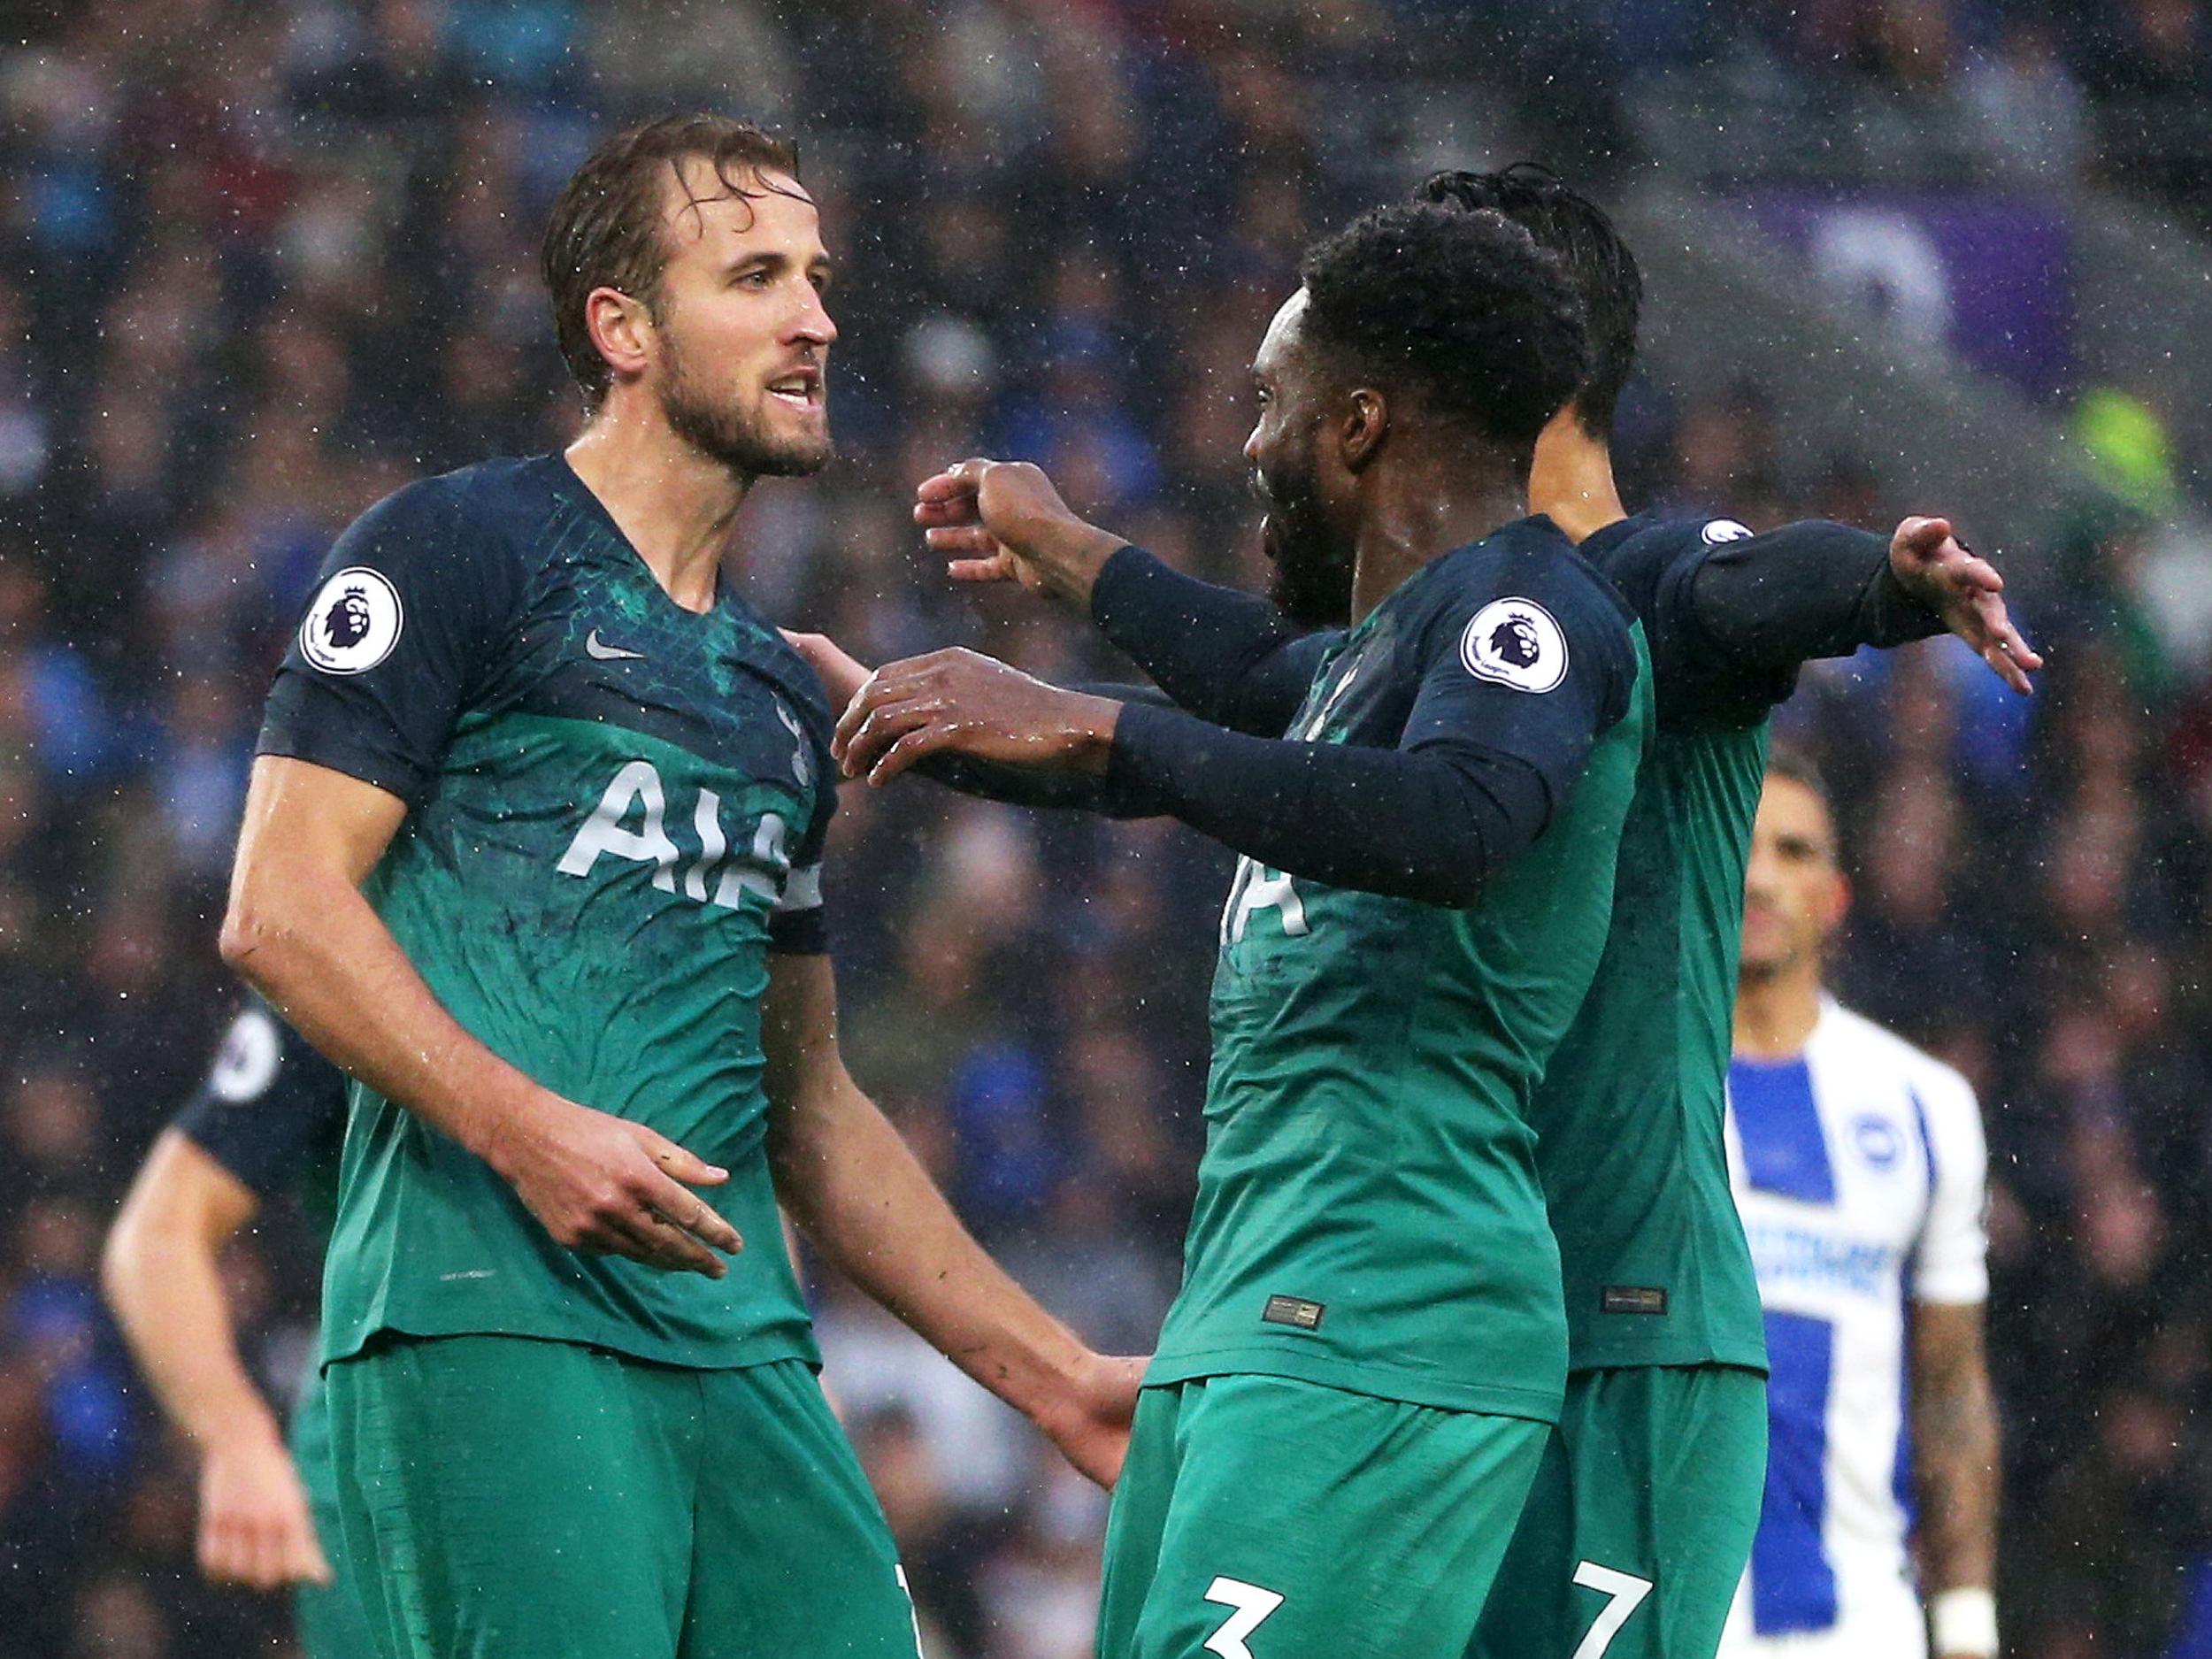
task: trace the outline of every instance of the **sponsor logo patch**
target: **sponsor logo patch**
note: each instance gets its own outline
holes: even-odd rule
[[[1738,521],[1724,518],[1709,521],[1701,531],[1701,540],[1709,545],[1717,545],[1724,542],[1750,538],[1755,534],[1749,527]]]
[[[300,641],[303,654],[312,666],[324,672],[337,675],[355,675],[377,666],[389,656],[403,627],[403,607],[396,588],[382,574],[367,567],[349,567],[333,575],[317,594],[302,625]]]
[[[1300,1330],[1311,1331],[1318,1328],[1325,1310],[1325,1304],[1303,1298],[1278,1294],[1268,1297],[1262,1317],[1263,1322],[1290,1326]]]
[[[1668,1292],[1663,1286],[1604,1286],[1601,1297],[1601,1311],[1608,1314],[1664,1315],[1668,1308]]]
[[[1530,693],[1549,693],[1564,680],[1570,656],[1563,633],[1549,612],[1531,599],[1509,598],[1490,602],[1475,615],[1462,637],[1460,654],[1467,672],[1478,678]]]

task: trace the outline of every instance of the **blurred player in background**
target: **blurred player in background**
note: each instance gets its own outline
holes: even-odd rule
[[[1609,442],[1616,406],[1636,360],[1642,284],[1636,259],[1602,211],[1544,168],[1436,174],[1424,195],[1511,219],[1563,265],[1593,331],[1593,373],[1538,442],[1530,495],[1622,589],[1646,627],[1653,658],[1657,732],[1622,840],[1615,922],[1597,977],[1530,1107],[1551,1219],[1560,1247],[1571,1348],[1566,1408],[1477,1645],[1480,1659],[1576,1653],[1585,1659],[1708,1659],[1718,1640],[1751,1542],[1765,1467],[1764,1347],[1756,1286],[1727,1181],[1723,1101],[1745,870],[1773,707],[1788,697],[1805,661],[1955,632],[2018,692],[2039,662],[2008,618],[1996,571],[1958,542],[1943,519],[1906,518],[1888,540],[1833,523],[1801,522],[1759,535],[1733,520],[1626,512],[1613,476]]]
[[[559,340],[589,417],[566,453],[487,463],[411,487],[374,507],[338,540],[269,700],[224,926],[224,955],[357,1082],[324,1296],[324,1346],[341,1517],[373,1637],[388,1659],[490,1653],[700,1659],[810,1653],[910,1659],[917,1639],[893,1540],[819,1389],[809,1316],[776,1235],[778,1197],[836,1266],[1040,1426],[1088,1474],[1110,1482],[1125,1446],[1136,1369],[1091,1353],[984,1256],[841,1059],[818,869],[834,795],[819,685],[722,572],[733,518],[758,478],[815,472],[832,453],[825,402],[830,259],[789,147],[744,122],[703,115],[656,121],[600,145],[557,201],[541,264]]]
[[[234,1018],[208,1078],[153,1145],[110,1233],[103,1263],[104,1290],[127,1341],[171,1423],[186,1436],[201,1457],[198,1562],[208,1578],[268,1590],[293,1585],[299,1639],[308,1659],[369,1659],[373,1654],[338,1523],[327,1409],[317,1354],[300,1381],[287,1435],[238,1350],[222,1280],[221,1248],[273,1198],[289,1194],[326,1236],[334,1209],[347,1106],[345,1076],[291,1031],[256,996]]]
[[[1770,1356],[1770,1455],[1756,1541],[1722,1651],[1734,1659],[1914,1659],[1932,1650],[1940,1659],[1989,1659],[1998,1649],[1993,1585],[1999,1485],[1999,1432],[1984,1347],[1985,1148],[1971,1088],[1955,1071],[1839,1005],[1823,989],[1823,956],[1848,902],[1829,806],[1817,774],[1795,757],[1778,753],[1764,780],[1748,872],[1730,1096],[1732,1174],[1756,1265]]]
[[[1188,658],[1177,700],[1209,717],[1053,688],[969,653],[942,653],[880,670],[847,710],[838,741],[847,768],[881,780],[922,756],[949,754],[1102,774],[1102,805],[1178,818],[1243,854],[1220,925],[1204,1151],[1180,1291],[1167,1317],[1109,1521],[1097,1650],[1103,1659],[1294,1659],[1352,1653],[1462,1659],[1558,1407],[1567,1352],[1554,1250],[1523,1112],[1544,1059],[1578,1006],[1607,933],[1619,827],[1649,735],[1649,678],[1638,631],[1617,595],[1548,522],[1522,516],[1532,445],[1585,372],[1578,310],[1552,263],[1504,222],[1423,204],[1379,209],[1312,250],[1254,360],[1260,416],[1247,448],[1268,508],[1264,534],[1283,611],[1325,631],[1304,636],[1259,597],[1206,588],[1203,615],[1186,612],[1179,577],[1087,526],[1088,560],[1041,579],[1080,606],[1114,593],[1141,659]],[[933,540],[979,534],[945,499],[933,497]],[[968,499],[996,476],[1050,494],[1035,468],[979,466]]]

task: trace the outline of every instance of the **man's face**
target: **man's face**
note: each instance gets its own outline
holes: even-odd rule
[[[1841,920],[1847,900],[1847,887],[1837,863],[1832,821],[1818,794],[1793,779],[1768,775],[1755,823],[1747,878],[1740,973],[1751,979],[1771,977],[1817,958],[1824,941]]]
[[[1340,625],[1348,618],[1353,586],[1353,550],[1349,536],[1332,523],[1321,475],[1321,441],[1326,427],[1325,389],[1299,327],[1306,300],[1302,289],[1284,304],[1270,325],[1252,365],[1259,416],[1243,450],[1252,467],[1254,488],[1268,508],[1263,528],[1263,548],[1273,567],[1269,598],[1291,618],[1315,626]]]
[[[685,180],[696,204],[672,179],[664,188],[663,229],[670,254],[651,305],[659,350],[656,390],[671,427],[703,453],[748,476],[810,474],[826,465],[833,452],[826,405],[827,352],[838,332],[823,303],[832,264],[820,239],[818,209],[796,181],[780,173],[737,179],[750,194],[729,192],[703,161],[685,163]]]

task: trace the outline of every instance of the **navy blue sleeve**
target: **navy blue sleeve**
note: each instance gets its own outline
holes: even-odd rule
[[[1943,632],[1942,619],[1904,592],[1891,570],[1886,538],[1828,521],[1801,521],[1759,535],[1725,519],[1666,524],[1631,536],[1605,565],[1646,624],[1655,679],[1655,710],[1662,725],[1753,725],[1791,695],[1805,662],[1848,654],[1867,644],[1887,648]]]
[[[1474,902],[1490,876],[1538,838],[1567,803],[1597,738],[1627,712],[1638,669],[1627,618],[1616,595],[1562,547],[1556,556],[1506,559],[1490,549],[1476,549],[1425,620],[1415,640],[1418,687],[1397,747],[1266,740],[1214,727],[1185,715],[1133,706],[1120,716],[1109,772],[1115,788],[1135,807],[1170,814],[1275,869],[1330,884],[1458,907]]]
[[[411,485],[371,509],[338,538],[273,687],[257,752],[304,759],[371,783],[414,804],[442,764],[456,717],[488,669],[520,603],[521,572],[499,538],[467,532],[462,488],[449,479]]]
[[[342,1138],[347,1106],[347,1079],[342,1072],[288,1028],[257,995],[242,1007],[228,1028],[206,1079],[177,1116],[173,1125],[255,1193],[266,1199],[292,1185],[308,1164]]]
[[[1216,725],[1268,737],[1279,736],[1296,715],[1323,654],[1339,634],[1304,634],[1258,596],[1207,583],[1177,572],[1142,549],[1126,544],[1110,556],[1094,586],[1091,615],[1105,636],[1156,682],[1174,703]]]

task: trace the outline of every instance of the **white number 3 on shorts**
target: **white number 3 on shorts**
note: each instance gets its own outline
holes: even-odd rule
[[[1284,1595],[1237,1579],[1217,1576],[1205,1594],[1204,1600],[1235,1609],[1202,1646],[1223,1659],[1254,1659],[1245,1639],[1284,1602]]]
[[[1579,1563],[1573,1574],[1574,1584],[1600,1591],[1609,1598],[1575,1651],[1573,1659],[1601,1659],[1630,1616],[1655,1586],[1652,1581],[1586,1561]]]

